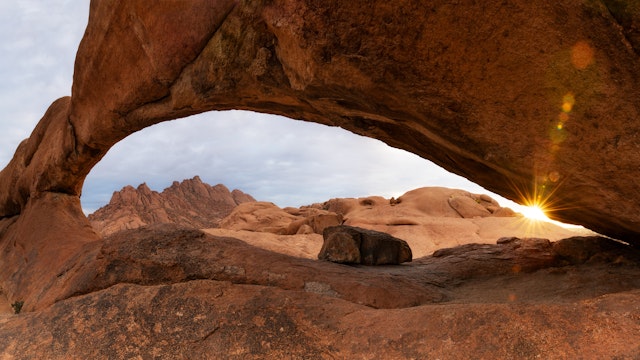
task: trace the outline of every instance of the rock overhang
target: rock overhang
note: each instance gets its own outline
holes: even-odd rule
[[[149,6],[133,1],[92,1],[89,24],[77,54],[72,95],[54,102],[29,138],[20,145],[9,165],[0,174],[0,217],[23,216],[30,205],[29,218],[36,222],[42,199],[50,200],[49,193],[79,198],[84,178],[109,148],[129,134],[159,122],[213,110],[242,109],[271,113],[343,128],[417,154],[492,191],[519,202],[544,200],[549,206],[549,215],[637,245],[640,231],[639,188],[635,169],[640,168],[639,69],[635,25],[640,15],[618,1],[535,4],[521,0],[502,6],[466,1],[455,4],[440,0],[426,4],[374,1],[222,1],[164,2]],[[62,219],[71,225],[66,230],[94,240],[98,236],[88,230],[81,211],[70,211]],[[64,234],[53,231],[46,236],[52,245]],[[23,230],[14,228],[2,236],[15,236]],[[66,201],[66,205],[79,207],[79,201]],[[24,220],[15,223],[28,228]],[[58,215],[41,213],[42,218]]]

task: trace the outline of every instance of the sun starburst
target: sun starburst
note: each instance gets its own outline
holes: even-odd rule
[[[536,204],[532,205],[531,205],[524,207],[526,208],[521,209],[521,213],[527,218],[530,220],[539,221],[545,221],[549,222],[550,220],[545,213],[544,209],[540,206]]]

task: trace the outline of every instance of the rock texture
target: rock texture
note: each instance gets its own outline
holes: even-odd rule
[[[432,358],[465,359],[471,354],[479,358],[578,358],[587,354],[595,358],[636,358],[640,353],[637,340],[640,329],[640,255],[636,249],[601,237],[576,238],[554,243],[541,239],[504,238],[497,244],[472,244],[442,251],[400,266],[350,266],[298,258],[259,249],[232,238],[210,236],[199,231],[166,224],[120,232],[90,245],[70,269],[55,280],[59,295],[55,304],[17,315],[0,314],[0,356],[7,358],[95,358],[133,358],[137,357],[180,358]]]
[[[0,215],[6,217],[22,214],[29,199],[39,192],[57,192],[79,196],[85,176],[113,144],[131,133],[158,122],[206,111],[236,108],[267,112],[341,127],[423,156],[500,194],[520,202],[538,200],[548,203],[551,217],[584,225],[594,230],[630,242],[637,242],[640,220],[636,207],[637,182],[632,170],[638,168],[638,78],[636,28],[640,16],[635,5],[612,0],[586,2],[574,1],[540,5],[521,0],[504,7],[489,3],[436,1],[428,6],[406,2],[391,6],[384,2],[322,2],[280,0],[273,2],[240,2],[232,0],[163,3],[153,8],[118,0],[105,0],[92,3],[88,26],[77,56],[72,96],[54,102],[28,140],[20,145],[14,158],[0,176]]]
[[[315,259],[323,244],[322,232],[326,227],[343,224],[383,232],[404,240],[409,244],[414,257],[424,257],[439,249],[472,243],[493,244],[500,237],[542,237],[554,241],[577,236],[589,236],[595,233],[579,228],[565,228],[551,223],[527,219],[508,208],[499,207],[496,202],[487,195],[473,194],[463,190],[435,187],[426,187],[409,191],[397,199],[388,199],[378,196],[359,198],[335,198],[328,201],[298,208],[280,208],[273,203],[253,202],[242,204],[220,222],[220,228],[206,229],[209,234],[234,237],[256,246],[294,256]],[[457,198],[474,199],[469,204],[472,209],[481,206],[484,211],[480,217],[464,218],[450,204]]]
[[[381,351],[392,357],[460,357],[460,351],[484,357],[519,358],[638,357],[638,273],[617,282],[615,271],[636,272],[633,248],[625,247],[600,281],[623,293],[596,292],[568,304],[452,304],[445,306],[378,311],[360,305],[402,307],[442,298],[430,279],[413,286],[390,274],[387,279],[367,276],[349,284],[353,289],[366,288],[372,282],[394,279],[350,300],[329,298],[337,290],[321,280],[306,281],[310,293],[298,290],[304,275],[296,275],[298,291],[272,288],[267,270],[259,270],[263,279],[229,291],[224,281],[243,279],[242,270],[234,263],[201,272],[187,260],[207,251],[202,248],[168,250],[149,244],[139,259],[133,249],[96,253],[103,243],[81,211],[79,198],[86,175],[117,141],[152,124],[211,110],[242,109],[267,112],[339,127],[381,140],[424,157],[491,190],[519,202],[543,201],[554,218],[578,224],[639,246],[640,242],[640,190],[636,172],[640,165],[640,86],[638,4],[620,0],[541,2],[515,0],[508,3],[469,0],[420,2],[275,0],[267,1],[210,0],[146,2],[118,0],[92,0],[89,21],[76,58],[72,95],[55,101],[0,175],[0,284],[9,301],[24,300],[26,315],[3,317],[0,340],[5,357],[133,357],[142,354],[194,357],[208,350],[240,357],[303,357],[375,357]],[[592,265],[566,270],[571,275],[595,271]],[[149,308],[164,316],[161,323],[148,320]],[[489,282],[491,289],[504,288],[502,281]],[[468,199],[454,206],[468,209]],[[223,280],[210,279],[211,274],[223,274]],[[247,309],[261,309],[260,317]],[[140,278],[143,283],[121,281]]]
[[[555,241],[577,235],[576,230],[563,228],[550,223],[529,220],[507,208],[500,207],[495,201],[486,195],[474,194],[461,190],[436,187],[426,187],[409,191],[398,198],[393,200],[375,196],[363,198],[350,198],[332,199],[327,202],[311,206],[342,215],[344,219],[344,224],[388,233],[407,242],[411,248],[415,257],[421,257],[432,253],[439,248],[456,246],[471,243],[494,243],[496,239],[504,236],[527,237],[544,237]]]
[[[318,255],[318,259],[339,263],[368,265],[396,265],[412,261],[412,253],[410,248],[406,241],[394,237],[388,234],[376,231],[343,225],[326,227],[323,233],[323,237],[324,243]]]
[[[119,191],[114,193],[109,204],[99,209],[88,217],[91,224],[103,237],[118,231],[126,229],[131,229],[146,225],[162,223],[171,223],[198,228],[210,228],[217,227],[220,220],[228,215],[241,203],[257,201],[251,196],[235,188],[232,192],[222,184],[211,186],[204,182],[197,176],[191,179],[180,182],[174,182],[171,186],[160,193],[151,190],[145,183],[135,188],[128,186]]]
[[[228,216],[220,221],[220,230],[208,229],[212,234],[222,234],[239,238],[262,247],[277,251],[283,251],[285,242],[292,245],[287,254],[307,257],[307,250],[298,253],[295,248],[322,248],[323,238],[312,234],[322,234],[326,227],[343,224],[383,232],[407,241],[416,258],[431,254],[437,249],[471,243],[495,243],[496,239],[506,236],[519,237],[544,237],[554,241],[578,235],[590,235],[594,233],[583,229],[568,229],[547,222],[533,221],[515,213],[511,209],[501,207],[487,195],[473,194],[463,190],[435,187],[426,187],[409,191],[397,199],[388,199],[378,196],[362,198],[337,198],[324,202],[298,208],[280,208],[273,203],[263,202],[251,202],[240,205]],[[299,238],[282,235],[308,234]],[[276,237],[268,236],[264,233],[280,235]],[[465,214],[472,217],[463,217],[460,212]],[[468,207],[459,206],[464,202]],[[249,233],[256,232],[264,236]]]
[[[263,232],[284,235],[311,233],[322,234],[325,228],[331,226],[341,225],[343,221],[342,215],[321,209],[311,207],[293,208],[288,208],[282,209],[270,202],[248,202],[250,203],[241,204],[236,208],[226,217],[220,221],[219,227],[224,229],[233,230],[242,230]]]

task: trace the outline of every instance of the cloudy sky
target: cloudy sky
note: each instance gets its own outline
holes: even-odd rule
[[[232,189],[236,188],[251,194],[258,200],[271,201],[280,206],[298,206],[327,200],[334,197],[358,197],[371,195],[398,196],[409,190],[425,186],[442,186],[465,189],[477,193],[490,193],[463,178],[449,173],[428,161],[407,152],[392,148],[379,141],[358,136],[341,129],[269,115],[238,111],[208,113],[156,125],[132,135],[117,144],[93,170],[87,179],[83,190],[82,203],[85,212],[91,212],[108,203],[112,193],[126,185],[136,185],[145,182],[154,190],[161,191],[175,180],[183,180],[198,175],[206,182],[213,185],[221,183]],[[20,141],[28,136],[49,105],[57,98],[70,95],[75,54],[88,19],[88,0],[22,0],[0,2],[0,70],[1,74],[0,97],[0,169],[7,165]],[[513,203],[492,194],[504,206],[515,207]]]

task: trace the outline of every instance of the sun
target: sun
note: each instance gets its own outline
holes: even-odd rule
[[[521,209],[521,213],[527,218],[531,220],[540,221],[550,221],[550,220],[546,215],[544,211],[541,206],[535,205],[530,205],[532,206],[527,206]]]

